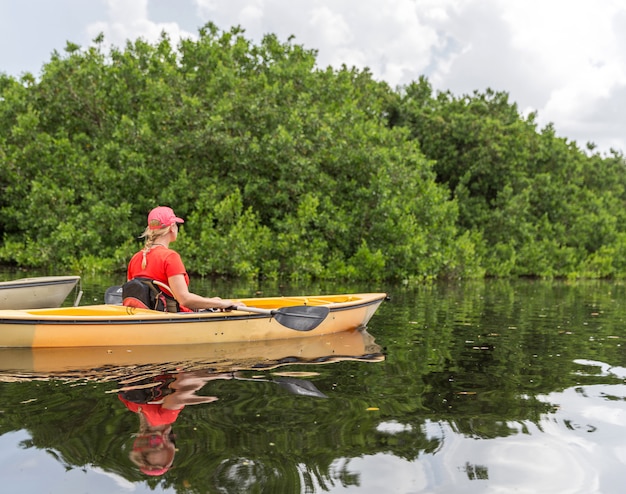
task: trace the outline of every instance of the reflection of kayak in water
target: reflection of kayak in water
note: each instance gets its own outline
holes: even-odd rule
[[[187,312],[171,313],[109,304],[47,309],[19,310],[0,310],[0,347],[76,347],[138,345],[179,345],[273,340],[325,335],[365,327],[385,297],[385,293],[361,293],[363,294],[329,295],[308,297],[278,297],[242,299],[236,309],[228,312]]]
[[[380,361],[384,359],[380,346],[376,344],[373,337],[366,330],[359,329],[322,336],[313,336],[284,340],[196,345],[99,347],[75,348],[0,348],[0,381],[7,381],[32,378],[85,378],[103,381],[116,380],[130,374],[156,374],[178,370],[211,369],[220,372],[242,369],[267,369],[283,365],[302,363],[316,364],[346,360]]]

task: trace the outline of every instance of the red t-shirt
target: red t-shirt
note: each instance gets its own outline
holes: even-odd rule
[[[131,411],[137,413],[142,412],[151,426],[168,425],[174,423],[182,409],[169,409],[163,408],[161,404],[156,404],[150,403],[142,404],[131,402],[125,399],[120,394],[118,397],[126,406]]]
[[[146,278],[159,281],[169,286],[169,277],[176,275],[183,274],[187,285],[189,285],[189,278],[184,265],[180,256],[177,252],[168,248],[161,246],[155,246],[150,249],[146,256],[146,267],[142,269],[143,255],[143,251],[139,251],[132,257],[128,265],[127,274],[127,279],[130,280],[134,278]]]

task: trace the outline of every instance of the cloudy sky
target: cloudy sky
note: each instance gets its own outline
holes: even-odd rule
[[[198,28],[211,20],[223,31],[239,24],[250,39],[258,42],[265,33],[275,33],[282,42],[293,35],[296,43],[318,50],[318,65],[369,67],[375,78],[386,81],[393,87],[411,82],[425,74],[436,90],[448,90],[458,95],[491,89],[507,92],[522,112],[537,111],[540,126],[553,122],[559,136],[576,141],[581,147],[592,141],[603,154],[614,148],[626,154],[626,0],[375,0],[0,0],[0,71],[15,77],[26,71],[37,75],[54,50],[62,53],[67,40],[85,47],[102,31],[108,43],[123,47],[126,39],[143,38],[153,42],[164,29],[172,39],[197,36]]]

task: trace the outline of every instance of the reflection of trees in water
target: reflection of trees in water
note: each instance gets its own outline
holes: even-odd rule
[[[554,411],[554,406],[536,397],[584,383],[615,382],[612,376],[587,375],[575,361],[582,355],[595,357],[598,361],[620,363],[623,359],[618,335],[623,334],[620,301],[626,294],[626,286],[595,281],[571,284],[558,282],[492,280],[459,284],[438,284],[392,293],[394,326],[392,333],[379,333],[378,340],[384,342],[389,356],[383,368],[387,376],[385,389],[380,390],[397,420],[409,424],[419,416],[448,422],[459,433],[478,438],[503,437],[520,432],[513,424],[538,423],[543,415]],[[406,397],[413,411],[404,414],[401,404],[394,405],[394,395]],[[383,317],[388,306],[382,305],[381,310]]]
[[[593,384],[623,382],[623,375],[615,376],[577,360],[581,357],[623,366],[622,317],[615,304],[626,296],[624,287],[599,284],[557,287],[535,282],[521,285],[497,282],[466,285],[462,288],[432,286],[394,294],[391,302],[382,306],[373,332],[387,355],[385,363],[337,362],[327,366],[282,367],[286,370],[311,370],[318,373],[312,381],[329,399],[321,400],[297,396],[271,382],[233,381],[215,382],[198,394],[210,393],[221,398],[217,402],[184,409],[176,422],[177,450],[174,466],[163,478],[149,478],[147,482],[192,493],[206,492],[209,486],[217,492],[243,492],[253,483],[260,492],[316,492],[335,485],[360,485],[359,473],[350,470],[350,459],[384,453],[411,461],[442,450],[446,439],[443,430],[449,423],[451,432],[479,439],[505,437],[526,432],[529,424],[540,424],[543,416],[554,412],[554,406],[544,400],[551,392]],[[50,382],[28,383],[0,387],[0,400],[8,404],[0,418],[0,433],[27,428],[33,437],[24,445],[51,451],[68,469],[95,465],[133,481],[145,480],[127,459],[138,421],[104,391],[115,391],[114,382],[76,387]],[[474,480],[488,479],[488,466],[469,460],[457,467]],[[255,372],[270,378],[270,372],[261,370],[244,373],[251,379]],[[34,397],[37,401],[20,404]]]
[[[464,465],[463,470],[467,475],[470,480],[489,480],[488,471],[488,467],[481,465],[473,465],[468,462]]]
[[[245,381],[227,382],[214,382],[199,391],[197,398],[208,399],[207,392],[220,397],[219,401],[193,407],[185,407],[178,416],[173,430],[176,435],[176,456],[173,466],[161,477],[144,477],[129,459],[135,449],[139,422],[112,397],[114,383],[70,385],[52,381],[13,383],[12,388],[16,396],[38,395],[39,399],[21,407],[21,414],[16,410],[2,417],[3,424],[14,423],[10,430],[27,428],[33,437],[23,445],[49,451],[67,470],[97,466],[130,480],[168,487],[186,486],[187,492],[206,492],[202,486],[212,485],[220,492],[248,492],[248,485],[267,486],[263,492],[299,492],[304,488],[356,481],[345,477],[338,481],[330,466],[337,456],[358,455],[363,444],[371,442],[363,419],[364,409],[359,400],[352,405],[348,395],[343,403],[349,405],[336,414],[330,401],[310,398],[314,388],[306,387],[307,396],[293,390],[295,379],[274,377],[258,380],[259,371],[249,372]],[[138,402],[147,401],[158,402],[163,396],[171,397],[173,393],[152,387],[141,389],[146,380],[135,380],[138,389],[126,386],[127,396]],[[333,387],[323,382],[327,390]]]
[[[213,472],[214,485],[218,492],[231,493],[247,493],[255,491],[260,492],[265,490],[267,479],[276,476],[277,472],[269,472],[267,468],[261,463],[247,458],[236,458],[224,460]]]

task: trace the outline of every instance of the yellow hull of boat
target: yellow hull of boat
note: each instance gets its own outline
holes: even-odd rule
[[[39,348],[62,347],[101,347],[159,345],[188,345],[287,339],[326,335],[365,327],[385,297],[383,293],[241,299],[247,306],[265,309],[275,309],[304,305],[329,307],[330,313],[315,329],[305,332],[286,328],[270,315],[249,313],[245,311],[176,313],[169,313],[112,305],[99,305],[46,309],[22,310],[0,310],[0,347],[20,347]]]
[[[215,372],[242,370],[257,370],[262,371],[286,365],[301,364],[321,364],[347,360],[358,360],[372,362],[384,360],[381,347],[375,343],[374,338],[364,329],[355,329],[334,334],[290,339],[249,342],[237,342],[191,345],[128,346],[65,348],[0,348],[0,382],[51,378],[111,381],[137,376],[158,375],[165,373],[209,369]]]

